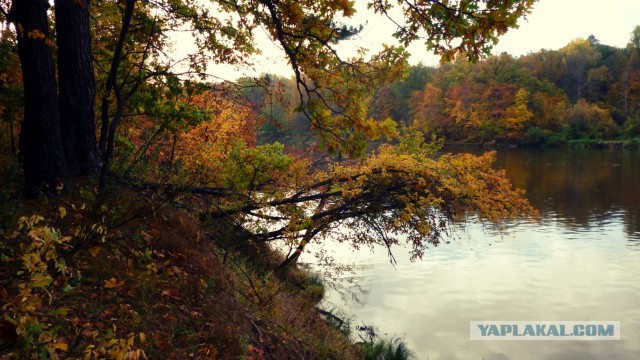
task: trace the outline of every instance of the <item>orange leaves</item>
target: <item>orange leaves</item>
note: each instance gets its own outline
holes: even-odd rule
[[[161,296],[166,297],[169,299],[176,300],[180,300],[180,298],[178,295],[177,291],[174,289],[166,289],[161,291]]]
[[[40,30],[39,29],[35,29],[27,32],[27,37],[33,39],[46,39],[46,35]]]
[[[397,123],[390,118],[387,118],[383,121],[377,121],[373,119],[369,118],[364,123],[364,133],[367,138],[372,140],[376,140],[384,136],[386,136],[389,141],[397,135]]]
[[[89,248],[89,251],[92,257],[97,257],[100,253],[101,251],[99,247],[94,247],[96,246]]]
[[[31,39],[38,40],[42,40],[49,46],[53,48],[57,47],[56,43],[50,39],[48,39],[44,33],[39,29],[33,29],[35,30],[28,31],[26,34],[27,37]]]
[[[250,344],[247,348],[248,355],[247,356],[247,360],[262,360],[265,351]]]
[[[254,116],[251,111],[223,97],[217,97],[212,94],[206,94],[195,99],[195,104],[207,110],[210,115],[209,119],[184,130],[179,130],[168,136],[154,149],[149,148],[149,154],[160,167],[170,165],[174,176],[172,180],[178,183],[187,183],[214,186],[220,181],[220,172],[223,165],[234,145],[240,142],[249,143],[255,142]]]
[[[114,289],[122,287],[125,283],[125,280],[119,281],[114,278],[112,278],[108,280],[105,280],[105,282],[103,286],[106,289]]]
[[[311,188],[328,195],[311,216],[293,216],[283,209],[279,210],[290,217],[291,224],[286,229],[296,232],[320,227],[349,218],[345,225],[352,231],[344,233],[343,238],[357,245],[379,242],[383,239],[389,245],[398,241],[394,236],[401,233],[406,234],[407,241],[414,246],[413,257],[421,257],[427,243],[437,244],[450,222],[472,217],[499,223],[505,219],[535,217],[537,213],[524,198],[522,192],[513,189],[503,172],[492,169],[493,153],[477,156],[466,154],[434,156],[439,144],[423,144],[421,133],[414,136],[406,135],[398,146],[384,145],[366,158],[342,164],[334,164],[330,172],[318,174],[318,184],[327,184]]]

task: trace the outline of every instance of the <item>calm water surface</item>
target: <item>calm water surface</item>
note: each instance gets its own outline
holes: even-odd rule
[[[512,223],[500,232],[491,227],[473,223],[452,233],[449,244],[431,248],[422,261],[409,262],[406,248],[394,251],[399,264],[393,269],[384,250],[354,252],[342,244],[332,245],[334,256],[341,263],[354,265],[355,272],[341,274],[327,280],[331,287],[322,305],[351,317],[353,324],[374,325],[389,337],[401,337],[420,359],[640,359],[640,152],[500,149],[496,166],[504,168],[515,186],[526,190],[527,196],[541,214],[541,223]],[[469,341],[469,324],[470,320],[600,320],[621,321],[621,341]]]

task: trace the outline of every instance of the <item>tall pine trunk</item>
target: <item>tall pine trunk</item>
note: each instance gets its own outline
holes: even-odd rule
[[[48,39],[49,33],[47,11],[49,5],[47,0],[14,0],[9,15],[17,30],[18,51],[22,69],[24,89],[24,119],[22,123],[19,139],[20,152],[24,171],[27,197],[35,195],[39,189],[53,191],[60,183],[60,178],[64,170],[65,164],[59,124],[59,117],[55,70],[52,54],[53,43]]]
[[[60,113],[60,124],[64,149],[67,163],[72,173],[85,175],[96,172],[100,165],[100,159],[95,131],[95,82],[91,51],[91,37],[89,25],[89,0],[55,0],[55,7],[58,54],[59,95]]]

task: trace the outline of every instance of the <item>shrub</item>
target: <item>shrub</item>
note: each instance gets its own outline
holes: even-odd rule
[[[404,343],[404,342],[399,339],[389,341],[385,340],[379,340],[375,342],[369,342],[364,344],[364,356],[365,360],[403,360],[413,358],[412,354]]]

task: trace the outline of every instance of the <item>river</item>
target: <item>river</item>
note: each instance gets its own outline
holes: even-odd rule
[[[464,228],[458,228],[448,237],[449,243],[430,248],[422,261],[410,262],[406,247],[396,249],[395,254],[398,264],[393,268],[384,249],[355,251],[341,244],[329,245],[337,262],[352,265],[353,271],[338,274],[326,279],[328,290],[322,306],[351,319],[353,325],[374,325],[384,337],[402,338],[419,359],[640,359],[640,166],[640,152],[617,150],[550,150],[498,149],[496,166],[505,169],[514,186],[525,189],[530,202],[540,211],[540,222],[513,222],[500,229],[470,221]],[[621,321],[621,341],[470,341],[469,336],[469,321],[529,321]],[[462,151],[480,151],[472,147]]]

